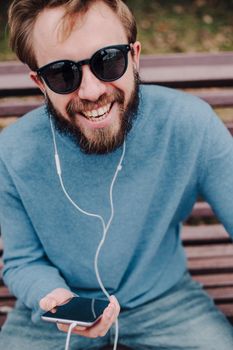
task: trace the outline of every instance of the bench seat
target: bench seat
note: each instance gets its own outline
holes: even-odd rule
[[[233,248],[232,241],[223,227],[215,220],[213,211],[207,203],[199,201],[194,206],[191,216],[184,226],[182,233],[182,241],[186,252],[189,270],[194,279],[203,284],[205,290],[213,299],[217,306],[228,318],[233,326]],[[233,52],[213,54],[182,54],[147,56],[142,57],[140,74],[143,82],[147,84],[159,84],[170,87],[184,89],[198,96],[211,104],[213,108],[227,108],[232,110],[232,118],[225,123],[233,136]],[[5,121],[12,117],[17,118],[29,111],[43,104],[43,96],[28,77],[28,68],[20,63],[12,62],[0,63],[0,120]],[[7,313],[14,307],[15,299],[4,285],[1,276],[2,262],[1,257],[3,249],[0,239],[0,327],[4,323]],[[118,347],[119,350],[127,350],[127,347]],[[109,350],[113,347],[106,347],[101,350]],[[210,220],[211,224],[205,223]]]

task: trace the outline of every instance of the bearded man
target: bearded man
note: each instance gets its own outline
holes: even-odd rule
[[[136,350],[149,349],[202,349],[231,350],[233,345],[233,331],[231,326],[198,284],[190,278],[180,236],[181,224],[189,214],[199,192],[210,203],[229,233],[233,236],[232,200],[233,196],[233,145],[231,136],[207,104],[190,95],[167,88],[139,84],[139,62],[141,45],[137,40],[137,31],[134,17],[126,5],[120,0],[14,0],[11,6],[9,16],[11,44],[19,59],[31,68],[30,75],[45,96],[45,105],[31,112],[0,134],[0,219],[4,245],[4,280],[18,301],[1,332],[0,343],[5,350],[36,350],[63,349],[69,326],[59,323],[57,327],[41,320],[41,314],[49,309],[56,313],[56,308],[76,295],[91,298],[108,298],[109,302],[100,319],[91,327],[73,326],[70,349],[98,349],[117,340],[119,322],[119,342]]]

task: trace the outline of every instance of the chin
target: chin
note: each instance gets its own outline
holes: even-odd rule
[[[90,154],[104,154],[112,152],[123,144],[124,138],[124,133],[122,133],[121,123],[119,121],[107,127],[103,128],[96,128],[91,130],[86,128],[86,129],[81,130],[83,137],[80,143],[81,147],[85,153]]]

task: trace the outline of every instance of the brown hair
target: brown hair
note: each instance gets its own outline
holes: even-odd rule
[[[129,9],[122,0],[14,0],[10,7],[9,12],[10,44],[12,49],[23,63],[26,63],[32,70],[36,70],[38,68],[36,58],[34,52],[32,38],[33,29],[38,16],[40,12],[47,8],[55,8],[60,6],[64,6],[65,12],[62,23],[64,34],[68,37],[73,27],[77,14],[85,14],[94,2],[101,1],[111,8],[118,16],[124,26],[127,37],[129,43],[132,43],[136,41],[137,31],[136,23],[134,17]]]

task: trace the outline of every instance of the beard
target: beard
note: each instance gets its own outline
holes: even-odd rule
[[[139,87],[140,81],[138,72],[134,71],[134,87],[127,105],[125,107],[125,96],[124,92],[116,88],[114,92],[111,96],[104,94],[96,101],[94,103],[86,100],[78,100],[77,98],[73,98],[66,106],[66,111],[68,118],[63,116],[56,108],[48,97],[46,102],[48,113],[53,120],[54,125],[58,132],[71,138],[80,148],[85,154],[104,154],[112,152],[122,145],[126,136],[132,128],[134,120],[136,119],[139,103]],[[76,124],[75,117],[76,113],[93,109],[93,105],[103,106],[109,104],[117,103],[119,108],[119,125],[116,130],[115,124],[108,127],[90,130],[84,130]]]

